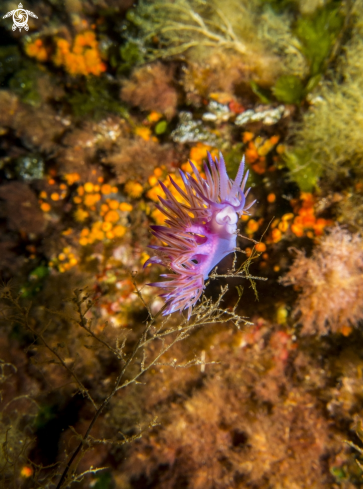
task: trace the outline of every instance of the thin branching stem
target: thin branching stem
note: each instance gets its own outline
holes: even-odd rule
[[[153,322],[165,309],[168,306],[165,304],[153,318],[153,320],[147,323],[142,334],[140,335],[139,339],[124,365],[123,366],[116,380],[113,388],[109,395],[104,400],[99,407],[90,423],[84,436],[74,452],[68,461],[59,481],[55,489],[60,489],[65,486],[63,484],[73,463],[87,442],[93,427],[100,415],[118,390],[120,383],[129,366],[135,357],[140,348],[140,346],[144,337],[148,332]]]
[[[156,321],[169,306],[168,302],[154,315],[133,278],[136,293],[141,302],[149,313],[142,331],[129,354],[123,352],[127,336],[119,347],[116,341],[116,349],[92,331],[91,320],[87,320],[86,315],[91,309],[93,302],[84,290],[76,290],[72,299],[77,313],[77,317],[70,317],[53,311],[49,312],[77,324],[87,335],[107,349],[119,359],[120,370],[110,391],[104,398],[102,402],[97,406],[89,392],[80,380],[74,369],[69,367],[57,350],[50,345],[44,335],[48,325],[39,332],[32,326],[30,318],[30,307],[24,308],[19,303],[19,298],[9,298],[17,313],[13,315],[12,319],[23,323],[37,341],[41,342],[56,358],[58,362],[73,378],[79,386],[81,391],[91,402],[96,410],[84,435],[76,434],[79,442],[76,448],[64,465],[62,471],[57,471],[52,477],[60,477],[55,489],[64,489],[74,482],[80,481],[85,475],[95,471],[91,470],[78,474],[76,473],[79,463],[85,452],[96,444],[103,443],[110,443],[110,440],[96,440],[91,435],[92,430],[98,419],[117,392],[133,384],[138,384],[141,376],[153,366],[166,365],[183,368],[193,365],[205,365],[204,360],[195,359],[180,366],[175,360],[170,363],[162,363],[162,357],[177,343],[186,339],[195,328],[214,323],[233,323],[239,330],[240,324],[249,324],[246,319],[236,313],[237,303],[233,308],[225,309],[221,307],[229,285],[221,286],[221,292],[215,302],[204,296],[194,308],[192,317],[188,320],[184,315],[177,326],[169,326],[167,317],[156,326]],[[160,346],[155,354],[149,357],[147,347],[154,341],[158,341]],[[248,267],[252,258],[248,258],[244,265],[238,270],[243,270],[244,278],[260,278],[249,276]],[[140,433],[130,438],[123,436],[123,440],[114,441],[119,445],[132,441],[142,435],[141,430]],[[138,364],[138,371],[130,376],[130,366]],[[230,272],[231,278],[236,270],[236,258]],[[242,294],[237,288],[238,296],[237,304]]]
[[[43,333],[48,328],[44,328],[42,332],[38,333],[30,324],[29,315],[31,307],[31,303],[27,308],[24,309],[20,306],[18,301],[10,299],[12,304],[20,314],[20,317],[17,317],[32,334],[34,338],[38,338],[39,341],[56,357],[60,364],[74,379],[76,383],[79,387],[81,393],[89,399],[96,411],[98,407],[90,394],[88,390],[83,384],[74,370],[67,365],[61,356],[56,349],[51,346],[46,340]]]
[[[80,318],[77,324],[82,328],[94,339],[100,343],[106,348],[112,352],[118,359],[122,361],[122,357],[119,352],[108,343],[98,336],[92,332],[91,328],[87,326],[87,321],[85,317],[86,312],[88,312],[89,308],[84,312],[82,312],[82,301],[80,295],[81,291],[75,291],[77,301],[76,299],[77,310]],[[92,305],[92,301],[91,302]]]

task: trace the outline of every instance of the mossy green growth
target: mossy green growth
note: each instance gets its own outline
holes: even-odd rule
[[[282,75],[277,81],[275,85],[272,90],[277,100],[287,104],[293,104],[298,103],[302,101],[305,95],[305,89],[303,83],[301,79],[294,75]]]
[[[295,0],[261,0],[262,5],[265,5],[271,8],[275,11],[279,13],[283,13],[287,10],[297,11],[297,1]]]
[[[363,51],[363,4],[356,14],[355,23],[352,27],[351,38],[345,46],[344,55],[338,61],[335,74],[331,73],[330,80],[323,80],[311,101],[310,107],[303,115],[301,121],[291,128],[294,139],[294,146],[291,150],[292,154],[286,161],[287,166],[295,172],[290,176],[300,185],[306,187],[305,179],[313,185],[324,171],[324,181],[331,183],[334,189],[337,183],[340,188],[343,179],[350,181],[352,177],[360,181],[363,177],[363,140],[362,136],[363,124],[363,71],[362,67]],[[307,176],[304,180],[301,176],[306,169]]]
[[[140,64],[144,62],[145,60],[142,50],[139,44],[133,41],[128,41],[125,45],[120,47],[120,55],[123,62],[120,67],[122,71],[131,70],[135,66]]]
[[[94,489],[112,489],[114,486],[111,474],[107,471],[108,472],[102,472],[96,475],[96,479],[95,477],[96,482],[93,486]]]
[[[22,101],[30,105],[37,107],[41,104],[41,97],[38,90],[38,78],[41,73],[39,69],[34,64],[30,62],[26,62],[21,69],[14,74],[9,83],[10,88],[19,96]]]
[[[39,266],[30,273],[29,278],[30,280],[37,281],[42,280],[48,276],[49,274],[49,268],[41,265],[42,266]]]
[[[127,113],[126,109],[122,106],[118,100],[115,86],[108,81],[105,77],[96,77],[90,76],[84,79],[83,86],[77,88],[67,99],[71,105],[74,116],[81,117],[88,115],[97,120],[101,118],[109,112],[119,114],[125,117]]]
[[[235,179],[243,154],[243,144],[237,144],[230,148],[224,152],[224,157],[227,171],[228,175],[231,179]]]
[[[303,52],[309,63],[310,71],[309,78],[322,72],[325,67],[325,63],[329,56],[343,25],[344,19],[341,8],[341,2],[332,1],[309,16],[304,16],[298,19],[295,29],[295,33],[301,43]]]
[[[271,94],[268,90],[258,86],[258,85],[253,79],[250,83],[251,88],[254,94],[257,95],[261,102],[265,104],[269,104],[271,102],[270,97],[271,99]]]
[[[277,100],[284,103],[295,104],[299,104],[306,96],[310,92],[316,87],[320,80],[321,76],[325,69],[334,46],[343,26],[344,18],[341,7],[341,3],[334,0],[330,2],[322,8],[318,8],[313,14],[300,16],[296,23],[293,33],[299,41],[301,46],[301,50],[306,60],[309,70],[308,75],[303,79],[291,74],[284,75],[279,78],[272,90]]]
[[[47,424],[55,418],[56,414],[55,409],[53,406],[48,405],[44,404],[46,405],[41,406],[34,423],[35,428],[39,430],[39,429],[43,429],[46,428]]]
[[[126,20],[133,25],[137,27],[142,27],[144,21],[143,17],[138,14],[135,9],[129,9],[126,14]],[[148,17],[147,20],[149,20]]]
[[[335,478],[338,483],[340,483],[346,480],[347,480],[347,475],[344,469],[344,467],[335,466],[330,468],[330,472]]]
[[[35,297],[39,292],[43,289],[44,283],[49,274],[49,268],[44,265],[40,265],[30,272],[28,277],[28,281],[21,289],[21,294],[22,298],[26,298],[27,299]]]
[[[311,157],[312,151],[308,148],[302,149],[298,148],[293,151],[286,153],[284,157],[285,164],[290,171],[289,174],[290,179],[294,181],[299,187],[301,191],[310,192],[317,186],[319,178],[320,178],[323,172],[323,168],[318,162],[313,160]]]
[[[110,49],[109,54],[109,62],[112,67],[116,69],[118,75],[122,75],[127,76],[135,66],[139,65],[145,62],[145,59],[143,47],[137,42],[133,40],[127,40],[126,43],[116,50]]]
[[[19,50],[17,46],[2,46],[0,49],[0,86],[6,86],[8,78],[16,72],[20,68],[21,62],[21,56]]]

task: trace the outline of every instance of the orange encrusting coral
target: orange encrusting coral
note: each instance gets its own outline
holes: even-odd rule
[[[218,151],[210,146],[200,142],[191,148],[190,153],[190,159],[198,168],[198,170],[201,170],[203,161],[206,157],[207,152],[210,152],[213,157],[218,157]],[[184,165],[187,166],[185,169],[183,164],[181,169],[184,171],[190,171],[191,169],[188,163]]]
[[[266,243],[277,243],[282,240],[285,236],[292,233],[297,237],[301,237],[305,236],[311,239],[317,238],[323,234],[324,229],[335,224],[331,219],[319,218],[315,215],[315,207],[316,198],[310,193],[301,193],[300,198],[290,200],[294,212],[284,214],[281,218],[277,218],[272,221],[269,232],[266,239]],[[241,218],[247,223],[243,231],[250,237],[259,230],[265,219],[250,218],[247,214]],[[276,197],[275,193],[270,193],[267,197],[267,202],[271,204],[275,203]]]
[[[143,186],[139,183],[135,181],[128,181],[125,185],[125,192],[132,198],[140,198],[144,190]]]
[[[83,185],[80,185],[77,190],[78,195],[73,200],[78,206],[75,212],[76,220],[83,222],[96,212],[96,220],[90,226],[84,227],[80,234],[79,243],[82,247],[105,239],[109,239],[120,238],[124,236],[127,230],[126,226],[121,223],[122,217],[133,209],[132,205],[126,202],[120,202],[115,198],[109,198],[108,195],[117,193],[118,188],[107,184],[100,185],[87,182]]]
[[[49,263],[49,267],[59,269],[57,270],[62,273],[69,270],[78,264],[79,259],[76,255],[76,250],[69,246],[65,246],[60,253],[52,258]]]
[[[267,154],[275,148],[278,143],[280,138],[278,135],[274,135],[269,138],[264,138],[260,136],[255,137],[254,133],[246,131],[242,136],[242,140],[247,146],[245,150],[246,161],[251,167],[255,173],[260,174],[264,174],[267,170],[267,165],[266,158]],[[273,165],[268,168],[269,171],[273,171],[275,168]]]
[[[301,205],[299,202],[291,201],[296,215],[291,225],[291,229],[294,234],[299,237],[303,236],[305,234],[312,239],[315,236],[321,236],[325,227],[333,225],[333,221],[331,220],[316,217],[314,208],[315,200],[314,196],[310,193],[302,192],[300,196]]]
[[[87,75],[92,74],[98,77],[102,72],[106,71],[106,65],[101,59],[97,40],[94,32],[90,31],[86,31],[77,35],[74,41],[72,48],[67,40],[62,38],[56,38],[56,45],[57,49],[53,59],[54,63],[58,66],[63,66],[70,75]]]
[[[311,239],[321,236],[325,228],[333,225],[333,221],[328,219],[315,217],[315,197],[310,193],[301,192],[300,199],[294,199],[290,201],[294,211],[293,213],[286,213],[280,218],[275,219],[271,224],[271,230],[267,239],[268,242],[276,243],[280,241],[289,230],[297,237],[301,237],[306,236]],[[270,202],[272,199],[266,199]]]
[[[144,141],[148,141],[151,139],[155,142],[157,142],[157,138],[154,136],[152,136],[152,133],[150,128],[149,127],[139,126],[137,127],[136,127],[134,132],[137,136],[141,137]]]
[[[38,62],[46,62],[48,59],[48,52],[44,45],[42,40],[39,38],[34,41],[29,43],[25,46],[25,50],[26,54],[30,57],[36,58]]]
[[[104,178],[100,177],[95,181],[80,182],[80,175],[76,173],[63,175],[66,182],[57,185],[55,179],[49,179],[48,184],[53,188],[51,192],[42,191],[39,195],[39,202],[41,210],[46,214],[58,209],[61,203],[70,193],[69,187],[77,182],[78,186],[72,199],[74,206],[73,216],[78,223],[86,223],[81,231],[70,228],[62,233],[65,237],[74,234],[70,239],[74,240],[72,246],[85,246],[100,241],[121,238],[127,233],[127,215],[133,210],[133,206],[127,202],[120,202],[116,197],[119,188],[104,182]],[[67,246],[58,255],[54,255],[50,261],[49,266],[61,272],[65,272],[79,263],[79,257],[75,248]]]

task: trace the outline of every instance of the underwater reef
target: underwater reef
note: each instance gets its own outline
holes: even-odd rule
[[[363,40],[363,0],[138,0],[31,0],[22,7],[8,0],[1,4],[0,35],[0,487],[23,489],[93,488],[98,489],[248,489],[358,489],[363,487],[363,220],[362,147]]]

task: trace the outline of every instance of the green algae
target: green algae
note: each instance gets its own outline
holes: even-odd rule
[[[34,63],[22,59],[20,52],[17,46],[9,46],[5,47],[0,47],[0,85],[5,86],[9,86],[11,90],[15,92],[23,102],[36,106],[40,106],[41,98],[38,89],[37,80],[41,72]]]
[[[123,116],[127,116],[127,111],[123,105],[119,101],[116,92],[115,87],[116,86],[103,77],[98,77],[88,76],[82,83],[82,84],[72,91],[71,95],[67,99],[71,106],[73,114],[77,117],[91,116],[92,118],[96,120],[100,119],[108,113],[115,113]]]
[[[271,101],[271,95],[270,91],[258,86],[256,82],[252,80],[250,83],[251,88],[253,92],[259,99],[263,104],[269,104]]]
[[[293,74],[282,75],[277,81],[272,90],[277,100],[290,104],[299,104],[318,84],[322,75],[327,67],[331,54],[343,27],[344,21],[344,17],[340,2],[332,1],[322,8],[317,9],[313,14],[300,17],[297,21],[293,31],[300,44],[300,49],[306,60],[308,68],[308,73],[303,79]]]
[[[9,83],[9,87],[19,96],[20,100],[30,105],[37,107],[41,104],[41,97],[38,88],[37,80],[40,74],[40,72],[34,64],[30,63],[25,63],[25,66],[15,73],[11,79]]]
[[[158,122],[155,127],[155,133],[156,135],[160,135],[164,134],[167,130],[168,129],[168,125],[167,121],[163,120],[163,121]]]
[[[28,280],[21,289],[21,294],[23,298],[27,299],[31,299],[36,297],[43,289],[46,280],[50,273],[49,268],[45,265],[41,264],[43,265],[39,265],[30,272],[28,276]]]
[[[316,87],[310,100],[311,106],[303,115],[302,120],[291,128],[290,132],[294,137],[294,143],[285,160],[291,176],[302,190],[307,189],[311,190],[315,186],[322,175],[331,183],[337,182],[344,178],[359,178],[363,175],[362,171],[363,149],[362,135],[363,121],[362,117],[363,109],[363,71],[361,65],[361,60],[363,56],[363,43],[362,39],[363,25],[363,7],[362,2],[357,2],[353,15],[355,25],[352,30],[351,38],[344,48],[344,55],[339,58],[336,71],[332,73]],[[319,63],[315,61],[313,65],[318,67]]]
[[[0,86],[6,86],[9,78],[12,75],[20,68],[21,62],[21,55],[19,50],[17,46],[0,46]]]
[[[112,489],[114,486],[112,477],[110,472],[106,471],[96,475],[95,480],[96,481],[94,485],[93,486],[94,489]]]
[[[312,192],[317,185],[320,178],[323,172],[321,165],[312,159],[310,148],[299,148],[292,151],[288,151],[284,156],[284,161],[289,171],[289,178],[295,182],[299,187],[301,191],[308,192]]]
[[[145,59],[141,46],[137,42],[130,40],[124,45],[120,47],[120,54],[122,62],[119,68],[121,72],[130,71],[133,67],[143,63]]]
[[[224,156],[227,172],[230,178],[235,179],[241,160],[241,156],[243,153],[243,147],[242,143],[240,143],[235,145],[226,152]],[[250,185],[250,183],[250,176],[249,181]]]
[[[301,79],[294,75],[282,75],[277,81],[272,90],[274,95],[278,101],[289,104],[293,104],[301,102],[305,96],[305,91],[303,83]]]
[[[317,10],[313,15],[308,16],[304,16],[298,19],[295,29],[295,34],[301,43],[302,51],[308,62],[309,66],[309,78],[314,76],[323,72],[324,68],[332,49],[343,26],[344,18],[342,14],[341,2],[332,1],[322,8]]]

